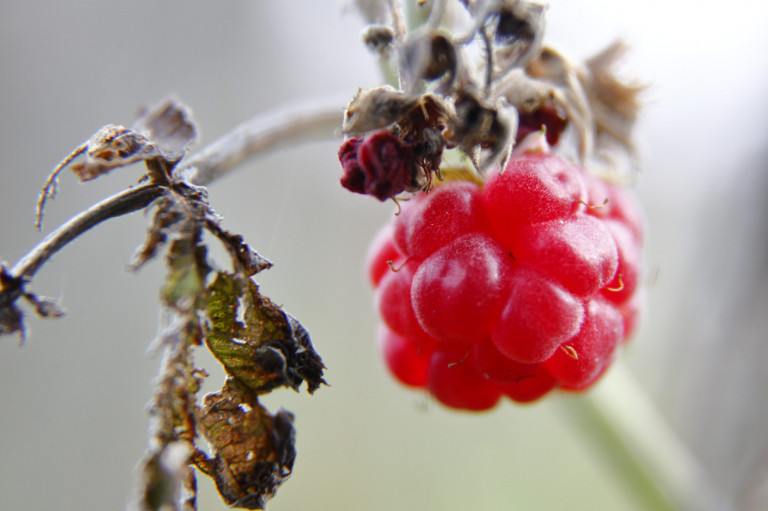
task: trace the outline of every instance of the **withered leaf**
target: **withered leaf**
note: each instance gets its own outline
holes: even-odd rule
[[[174,163],[179,161],[184,156],[190,145],[196,141],[198,136],[196,125],[192,119],[191,110],[177,98],[169,97],[142,112],[132,126],[134,130],[151,140],[165,161]]]
[[[287,411],[281,410],[273,416],[259,404],[256,394],[230,377],[220,392],[205,396],[199,424],[203,434],[211,446],[212,460],[199,451],[192,457],[198,468],[213,478],[219,492],[229,506],[247,509],[263,509],[265,500],[273,496],[277,488],[291,473],[295,458],[293,415]]]
[[[144,243],[135,251],[129,269],[133,271],[137,270],[156,255],[159,248],[165,244],[172,231],[172,227],[176,226],[184,217],[183,212],[176,200],[171,195],[166,194],[155,200],[150,206],[154,211]]]
[[[242,236],[233,234],[221,228],[215,219],[209,219],[206,225],[209,231],[213,233],[224,245],[229,252],[234,261],[244,269],[249,276],[252,276],[263,270],[271,268],[273,263],[260,255],[247,244],[244,241]]]
[[[322,377],[324,366],[319,356],[314,350],[307,332],[297,321],[268,299],[260,294],[257,286],[252,280],[239,276],[220,272],[208,288],[208,306],[209,330],[204,341],[216,358],[222,362],[228,373],[248,388],[257,393],[266,393],[280,386],[287,386],[297,390],[305,380],[311,394],[324,382]]]
[[[70,169],[76,174],[81,181],[91,180],[107,173],[113,169],[137,162],[161,157],[161,153],[155,144],[149,139],[137,131],[118,125],[108,125],[103,127],[87,141],[82,151],[85,160],[70,165]]]

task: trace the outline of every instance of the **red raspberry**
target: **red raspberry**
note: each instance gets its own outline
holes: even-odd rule
[[[392,331],[384,325],[379,325],[379,345],[388,369],[402,383],[408,386],[423,387],[427,384],[428,370],[435,344],[417,344],[405,337],[399,335]]]
[[[371,195],[382,201],[392,197],[410,188],[414,179],[412,167],[411,148],[390,132],[385,130],[370,135],[364,139],[352,138],[344,142],[339,150],[338,156],[344,173],[340,181],[342,186],[355,193]]]
[[[501,388],[478,372],[468,360],[468,354],[466,349],[449,348],[435,351],[431,358],[428,377],[427,386],[432,395],[445,405],[453,408],[480,411],[494,407],[501,397]]]
[[[419,267],[414,277],[410,295],[416,317],[423,328],[437,339],[446,342],[466,344],[477,341],[490,334],[491,327],[498,316],[506,290],[510,270],[509,257],[503,250],[496,240],[485,234],[471,233],[455,240],[439,250],[420,263],[413,261]]]
[[[380,341],[388,369],[405,385],[425,388],[439,401],[449,407],[476,411],[492,408],[503,395],[517,402],[533,402],[554,389],[583,390],[592,385],[607,369],[619,346],[634,331],[642,301],[638,293],[641,263],[642,221],[630,194],[584,173],[581,169],[551,154],[528,154],[512,160],[503,172],[490,175],[483,189],[469,182],[448,182],[427,194],[419,194],[403,205],[402,211],[375,243],[368,259],[368,273],[377,290],[377,306],[385,324],[380,331]],[[394,272],[385,261],[393,261]]]

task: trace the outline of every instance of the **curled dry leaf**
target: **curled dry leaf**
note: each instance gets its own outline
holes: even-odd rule
[[[161,153],[153,142],[140,133],[126,127],[117,125],[107,125],[102,128],[87,141],[81,153],[85,156],[83,161],[71,164],[70,168],[78,177],[80,181],[88,181],[104,175],[113,169],[137,162],[160,157]]]
[[[280,386],[287,386],[296,390],[306,381],[310,394],[326,382],[322,378],[324,366],[319,356],[314,350],[307,332],[297,321],[268,299],[259,293],[258,286],[249,279],[220,272],[208,288],[207,300],[209,327],[205,337],[206,344],[214,355],[225,367],[229,374],[256,394],[266,393]],[[243,322],[237,320],[242,316]]]
[[[228,251],[234,262],[243,268],[248,276],[253,276],[261,271],[272,267],[273,263],[259,254],[244,242],[242,235],[233,234],[225,230],[214,220],[210,220],[206,224],[207,229],[216,236],[222,243]]]
[[[192,117],[191,110],[178,99],[170,97],[143,111],[131,127],[153,142],[165,161],[170,162],[177,162],[184,156],[190,145],[197,141],[198,135],[197,129]]]
[[[201,431],[211,446],[211,458],[200,451],[195,452],[193,460],[199,469],[214,479],[220,494],[227,504],[233,507],[248,509],[263,509],[265,500],[273,496],[278,486],[290,475],[296,455],[294,441],[293,415],[283,409],[273,416],[259,404],[256,394],[230,377],[220,392],[205,396],[199,423]]]
[[[83,152],[85,156],[84,161],[71,164],[70,169],[75,172],[81,181],[97,178],[115,168],[125,166],[136,162],[156,159],[171,167],[181,159],[189,146],[197,139],[197,130],[191,118],[190,110],[178,100],[169,98],[150,108],[143,111],[130,129],[122,126],[109,125],[104,127],[87,141]]]

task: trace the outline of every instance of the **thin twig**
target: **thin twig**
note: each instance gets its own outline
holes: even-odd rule
[[[11,275],[15,278],[30,279],[52,256],[71,241],[94,226],[106,220],[142,209],[163,193],[166,188],[156,184],[146,184],[120,192],[107,198],[69,220],[48,236],[35,247],[12,268]]]
[[[305,141],[335,137],[342,124],[344,109],[341,101],[326,101],[322,102],[279,109],[273,112],[260,115],[238,126],[231,131],[188,159],[174,172],[175,176],[200,186],[207,185],[231,171],[247,159],[282,146],[293,145]]]

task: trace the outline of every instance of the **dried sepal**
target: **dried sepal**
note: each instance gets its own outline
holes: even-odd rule
[[[595,140],[594,117],[592,105],[584,86],[584,68],[571,61],[559,52],[549,47],[544,47],[538,55],[527,64],[526,71],[532,78],[544,81],[552,85],[552,95],[557,107],[564,111],[564,117],[576,132],[578,139],[578,153],[582,162],[591,155],[594,149]]]
[[[508,158],[513,144],[518,122],[518,112],[501,98],[493,103],[487,101],[469,89],[460,93],[455,101],[455,110],[456,114],[449,123],[448,128],[443,135],[449,147],[458,147],[469,156],[478,171],[482,173],[489,168]],[[479,155],[482,149],[488,149],[489,153],[481,162]]]
[[[279,307],[258,292],[258,287],[252,280],[236,275],[219,272],[208,288],[207,302],[208,324],[205,341],[212,353],[224,366],[228,373],[255,393],[266,393],[280,386],[286,386],[298,390],[302,383],[306,381],[309,393],[314,392],[324,381],[322,377],[324,365],[312,346],[309,336],[299,324]]]
[[[419,98],[409,95],[390,86],[386,85],[370,89],[359,89],[346,108],[342,130],[346,135],[360,135],[390,126],[419,104]]]
[[[292,414],[282,409],[273,415],[260,405],[256,394],[230,377],[220,392],[205,396],[199,422],[201,432],[211,446],[211,457],[198,450],[192,460],[201,471],[212,477],[222,498],[229,506],[246,509],[263,509],[266,500],[273,496],[277,488],[291,473],[295,459],[295,437]]]
[[[458,67],[458,54],[453,42],[448,35],[437,31],[428,30],[414,35],[405,43],[400,53],[400,61],[401,77],[405,81],[407,89],[413,91],[418,90],[418,85],[421,80],[434,81],[441,81],[436,87],[446,90],[450,88],[456,78]]]
[[[383,57],[388,57],[393,48],[395,36],[393,29],[386,25],[375,24],[365,27],[362,33],[362,38],[364,43],[369,50]]]
[[[540,50],[543,39],[545,21],[546,5],[539,2],[523,0],[512,0],[514,1],[498,2],[499,6],[490,18],[494,28],[495,40],[497,45],[495,57],[501,69],[508,69],[514,66],[523,66]]]
[[[621,41],[617,41],[585,61],[586,72],[582,75],[584,86],[594,114],[595,128],[597,137],[604,134],[614,138],[631,153],[635,150],[632,141],[632,133],[641,106],[640,95],[648,86],[636,82],[632,83],[621,80],[616,73],[616,65],[628,50],[627,45]]]

